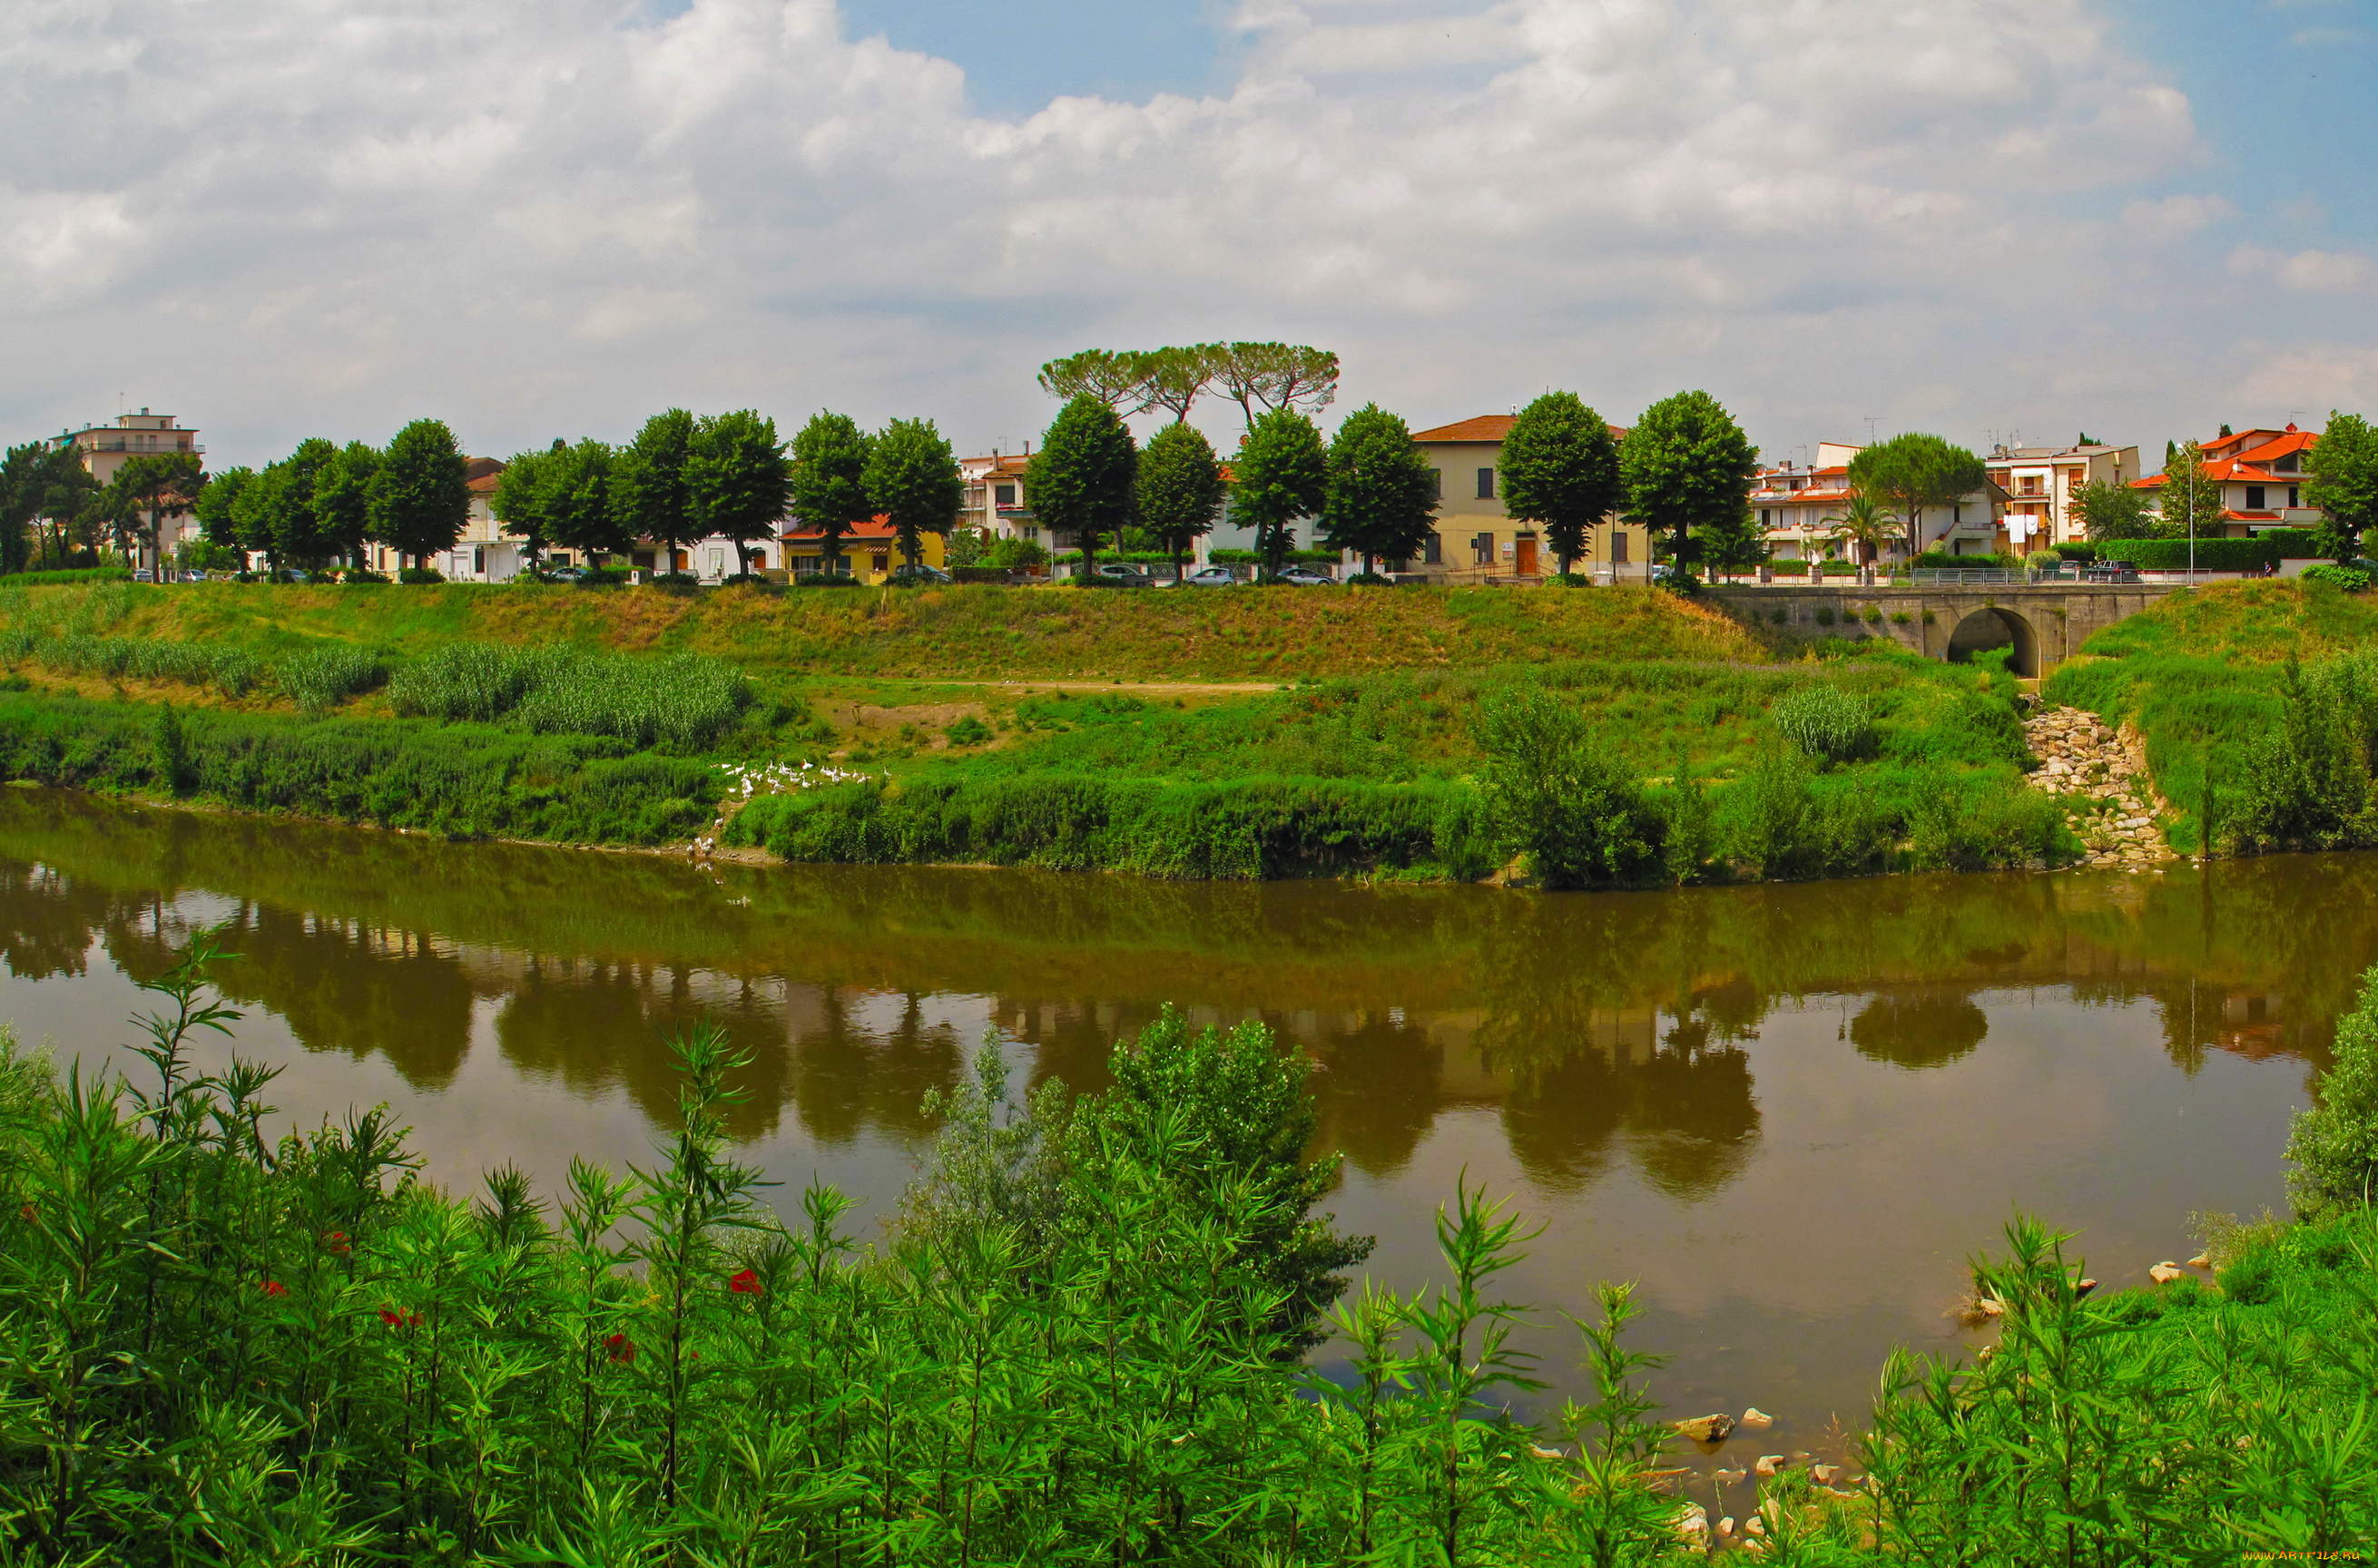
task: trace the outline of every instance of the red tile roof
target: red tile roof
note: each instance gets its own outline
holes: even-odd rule
[[[856,521],[840,535],[843,542],[892,540],[896,538],[896,532],[889,522],[888,514],[880,514],[867,521]],[[783,543],[821,542],[823,534],[816,529],[786,532],[778,536]]]
[[[1516,421],[1514,415],[1483,415],[1413,433],[1414,442],[1440,444],[1459,443],[1495,444],[1503,440]],[[1610,425],[1614,437],[1624,438],[1625,428]]]

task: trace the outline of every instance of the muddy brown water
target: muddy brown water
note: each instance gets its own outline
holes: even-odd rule
[[[1890,1346],[1954,1353],[1969,1341],[1947,1318],[1973,1255],[2019,1210],[2051,1218],[2109,1285],[2192,1252],[2184,1216],[2283,1203],[2282,1143],[2360,968],[2378,959],[2378,856],[2291,856],[2151,874],[1947,875],[1668,892],[1537,895],[1483,888],[1167,884],[1119,878],[935,868],[721,867],[147,809],[50,791],[0,789],[0,1018],[90,1062],[123,1046],[143,977],[195,927],[227,926],[223,990],[246,1011],[236,1048],[285,1068],[274,1097],[292,1121],[385,1100],[409,1123],[432,1176],[460,1186],[509,1159],[551,1181],[576,1151],[619,1166],[642,1157],[674,1096],[660,1040],[684,1019],[715,1014],[757,1056],[734,1130],[790,1202],[814,1178],[860,1196],[866,1227],[895,1200],[931,1130],[919,1106],[994,1030],[1027,1073],[1098,1088],[1110,1043],[1173,1001],[1207,1019],[1263,1018],[1316,1059],[1324,1148],[1345,1156],[1339,1220],[1380,1239],[1369,1271],[1403,1290],[1435,1279],[1430,1221],[1464,1171],[1543,1227],[1507,1292],[1541,1309],[1527,1340],[1557,1392],[1579,1392],[1575,1340],[1556,1311],[1586,1311],[1598,1279],[1636,1280],[1646,1310],[1635,1343],[1672,1358],[1651,1387],[1672,1416],[1759,1406],[1780,1418],[1759,1450],[1825,1449],[1828,1427],[1860,1422]]]

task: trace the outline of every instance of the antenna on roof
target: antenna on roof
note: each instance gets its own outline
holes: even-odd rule
[[[1864,422],[1869,425],[1868,446],[1876,445],[1876,429],[1880,416],[1864,416]]]

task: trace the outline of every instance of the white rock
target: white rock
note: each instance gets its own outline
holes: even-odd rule
[[[2184,1272],[2169,1261],[2164,1261],[2151,1267],[2148,1272],[2151,1279],[2157,1285],[2163,1285],[2186,1277]]]
[[[1754,1466],[1755,1473],[1761,1478],[1771,1478],[1789,1465],[1786,1456],[1780,1454],[1760,1455]]]
[[[1737,1424],[1743,1428],[1752,1430],[1763,1430],[1772,1425],[1774,1418],[1753,1406],[1745,1411]]]

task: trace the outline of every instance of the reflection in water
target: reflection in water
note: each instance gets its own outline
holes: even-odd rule
[[[1882,994],[1872,998],[1848,1024],[1848,1038],[1864,1058],[1914,1069],[1940,1067],[1966,1056],[1980,1045],[1988,1033],[1988,1017],[1969,995],[1939,996]]]
[[[1014,1042],[1034,1078],[1102,1088],[1109,1047],[1173,1002],[1205,1022],[1260,1018],[1315,1058],[1322,1143],[1345,1156],[1350,1228],[1426,1239],[1428,1215],[1463,1165],[1493,1166],[1576,1227],[1546,1240],[1555,1288],[1626,1273],[1735,1347],[1773,1342],[1795,1369],[1813,1323],[1927,1334],[1958,1257],[1987,1242],[2020,1191],[2069,1221],[2128,1234],[2202,1206],[2250,1207],[2261,1192],[2205,1191],[2202,1156],[2178,1171],[2124,1151],[2142,1106],[2169,1116],[2255,1117],[2234,1163],[2276,1193],[2277,1127],[2378,945],[2378,856],[2288,856],[2150,877],[2091,874],[1904,877],[1841,883],[1544,897],[1481,888],[1214,885],[927,868],[705,868],[659,856],[595,855],[132,808],[67,794],[0,790],[0,955],[15,986],[153,976],[195,926],[226,926],[222,989],[320,1060],[386,1070],[407,1119],[490,1165],[506,1156],[513,1103],[590,1107],[569,1135],[626,1147],[676,1113],[665,1037],[697,1016],[716,1018],[752,1057],[733,1132],[883,1188],[926,1135],[925,1092],[953,1084],[986,1028]],[[1983,1135],[2034,1143],[2021,1172],[2045,1188],[1908,1181],[1936,1147]],[[1853,1239],[1745,1263],[1761,1243],[1837,1210]],[[120,1038],[120,1007],[93,999],[63,1047]],[[2281,1058],[2249,1094],[2226,1072]],[[1859,1340],[1845,1380],[1863,1387],[1873,1347]],[[2162,1124],[2134,1133],[2139,1149],[2168,1148]]]

